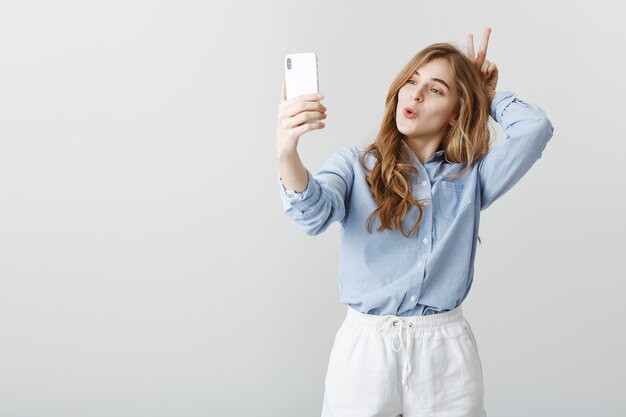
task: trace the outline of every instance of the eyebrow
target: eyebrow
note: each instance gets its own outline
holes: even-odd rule
[[[442,84],[449,90],[450,90],[450,88],[447,83],[443,80],[438,78],[431,78],[431,80],[438,82]],[[420,75],[418,71],[416,69],[413,73],[419,76]]]

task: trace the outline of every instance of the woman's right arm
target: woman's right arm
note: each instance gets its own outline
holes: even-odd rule
[[[276,136],[277,157],[282,175],[282,180],[285,187],[300,193],[307,187],[307,177],[306,170],[298,155],[297,148],[300,136],[309,131],[323,128],[325,124],[321,122],[326,116],[326,107],[322,105],[320,101],[324,95],[318,94],[301,95],[286,101],[286,86],[283,80],[281,91],[281,102],[279,106],[277,119]],[[312,120],[321,120],[319,123],[306,123]]]
[[[345,204],[351,188],[354,176],[353,169],[349,159],[350,148],[344,148],[332,155],[321,170],[315,176],[302,164],[297,151],[297,145],[300,136],[310,130],[323,128],[325,124],[305,123],[310,120],[320,120],[326,118],[326,107],[319,102],[323,97],[315,94],[299,96],[287,101],[283,82],[277,122],[277,154],[279,169],[278,180],[284,212],[295,221],[298,227],[310,235],[316,235],[326,230],[332,222],[343,219],[345,214]]]

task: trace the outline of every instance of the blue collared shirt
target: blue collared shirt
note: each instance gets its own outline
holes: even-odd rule
[[[308,186],[301,194],[285,188],[279,172],[277,180],[284,211],[308,235],[319,235],[337,220],[341,225],[341,252],[337,279],[340,302],[367,314],[404,316],[432,314],[452,310],[464,301],[472,286],[480,213],[515,185],[541,156],[555,129],[542,109],[517,97],[515,92],[497,92],[491,104],[491,117],[503,127],[507,136],[471,167],[464,176],[452,179],[442,177],[461,171],[466,164],[448,162],[443,150],[436,151],[423,165],[404,141],[420,176],[411,175],[412,195],[423,203],[428,203],[417,233],[409,239],[397,230],[375,231],[380,224],[378,217],[374,217],[371,235],[366,229],[367,218],[376,206],[365,178],[366,173],[358,160],[366,146],[343,147],[331,155],[314,176],[307,168]],[[409,232],[417,221],[420,210],[412,205],[404,220],[404,230]],[[365,163],[371,169],[375,162],[374,155],[368,154]]]

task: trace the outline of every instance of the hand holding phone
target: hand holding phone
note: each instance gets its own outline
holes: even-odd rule
[[[281,155],[296,150],[299,137],[308,131],[325,127],[321,120],[326,118],[326,107],[320,103],[324,95],[319,95],[317,71],[317,60],[314,53],[306,53],[302,54],[290,54],[285,57],[285,80],[282,84],[281,93],[281,102],[278,109],[277,126],[277,153]]]
[[[310,94],[319,93],[319,83],[317,57],[314,52],[299,53],[289,54],[285,56],[285,68],[286,94],[287,100],[303,95]],[[307,123],[321,123],[320,119],[307,121]]]

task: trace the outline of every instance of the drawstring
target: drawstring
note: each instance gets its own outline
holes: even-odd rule
[[[388,316],[380,320],[376,327],[377,331],[381,331],[386,325],[390,324],[392,326],[397,328],[392,337],[392,349],[396,352],[400,351],[400,349],[404,349],[404,364],[402,374],[402,384],[408,391],[408,376],[412,371],[412,367],[410,363],[410,357],[409,353],[411,346],[411,341],[412,337],[409,337],[409,327],[413,327],[413,322],[406,322],[394,316]],[[405,332],[406,346],[402,339],[403,330]],[[399,340],[399,345],[397,349],[395,343],[396,339]]]

